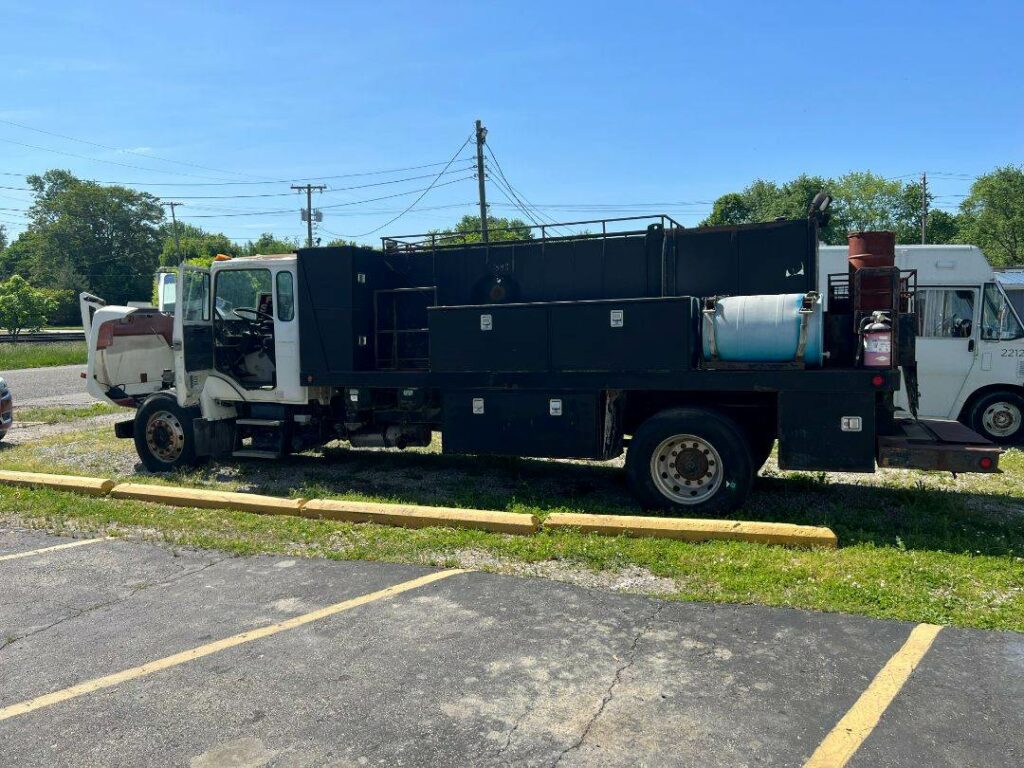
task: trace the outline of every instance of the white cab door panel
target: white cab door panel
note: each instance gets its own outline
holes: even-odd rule
[[[960,396],[978,357],[979,289],[971,286],[919,287],[917,295],[919,325],[916,349],[920,387],[920,414],[956,418]]]
[[[173,333],[173,343],[175,370],[175,386],[179,405],[192,406],[198,403],[206,378],[214,367],[214,341],[211,302],[210,270],[184,265],[180,268],[177,282],[178,294],[175,307]]]

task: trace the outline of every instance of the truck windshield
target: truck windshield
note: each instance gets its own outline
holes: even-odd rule
[[[272,283],[270,271],[266,269],[226,269],[218,273],[216,281],[215,298],[218,315],[234,320],[239,318],[232,311],[236,308],[248,308],[261,309],[261,299],[270,295]]]
[[[982,338],[988,340],[1010,340],[1020,338],[1024,335],[1020,321],[1001,288],[996,283],[986,283],[984,290],[984,296],[982,316]]]

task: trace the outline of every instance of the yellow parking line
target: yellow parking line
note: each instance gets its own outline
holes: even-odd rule
[[[843,768],[874,729],[885,711],[928,651],[942,627],[929,624],[919,624],[912,631],[904,644],[879,672],[865,691],[828,735],[805,764],[803,768]]]
[[[0,709],[0,721],[21,715],[131,680],[149,675],[224,650],[288,630],[376,601],[389,598],[396,595],[466,571],[458,568],[430,574],[332,605],[280,622],[244,632],[123,671],[94,679]]]
[[[0,555],[0,561],[12,560],[64,549],[83,546],[87,545],[111,540],[114,537],[101,537],[99,538],[94,538],[78,540],[68,543],[51,546],[29,551],[4,555]]]

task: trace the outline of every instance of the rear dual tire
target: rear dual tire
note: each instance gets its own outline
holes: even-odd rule
[[[754,470],[747,435],[733,420],[715,411],[692,408],[676,408],[660,412],[643,423],[633,435],[626,458],[626,474],[631,489],[645,507],[668,510],[683,514],[727,514],[742,505],[750,491]]]

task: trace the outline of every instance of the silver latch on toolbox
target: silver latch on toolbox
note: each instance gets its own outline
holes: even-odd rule
[[[356,277],[357,283],[364,284],[367,282],[366,274],[361,272],[357,272]]]
[[[477,415],[484,414],[484,398],[473,398],[472,403],[472,414]]]
[[[620,328],[624,326],[624,311],[620,309],[610,310],[610,327],[615,328]]]
[[[482,314],[480,317],[480,327],[481,331],[491,331],[493,327],[493,322],[491,314]]]
[[[363,335],[359,335],[357,338],[357,342],[358,346],[367,346],[368,342],[367,336]]]
[[[862,432],[862,417],[858,416],[843,416],[841,419],[841,431],[846,432]]]
[[[549,400],[549,414],[552,416],[561,416],[563,411],[562,410],[562,400],[560,399],[554,398]]]

